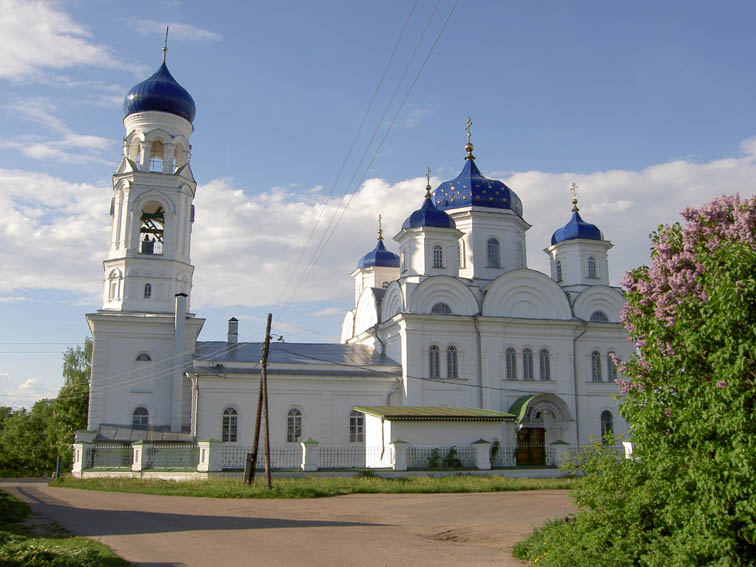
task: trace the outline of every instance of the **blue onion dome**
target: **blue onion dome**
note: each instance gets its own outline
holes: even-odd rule
[[[381,238],[374,249],[363,256],[358,263],[358,268],[379,267],[387,267],[398,268],[400,265],[400,259],[398,255],[386,249]]]
[[[573,202],[572,216],[568,223],[554,232],[551,238],[551,244],[553,245],[566,240],[580,239],[599,240],[603,240],[603,234],[597,226],[586,222],[581,218],[577,204],[578,203],[576,193],[577,185],[573,183],[572,187],[573,195],[572,204]]]
[[[402,229],[425,227],[444,228],[456,229],[455,221],[445,212],[439,209],[434,205],[431,193],[431,187],[429,183],[426,187],[426,194],[423,205],[417,210],[412,213],[403,223]]]
[[[471,206],[476,206],[501,209],[509,209],[522,218],[523,212],[522,202],[515,192],[501,181],[486,178],[481,173],[474,162],[475,158],[472,154],[473,146],[469,141],[465,147],[467,154],[464,167],[458,176],[452,180],[443,182],[436,188],[433,198],[438,209],[448,210]]]
[[[195,117],[196,109],[194,101],[190,95],[172,76],[164,60],[156,72],[144,81],[131,88],[124,99],[124,117],[135,113],[147,111],[158,111],[170,113],[181,117],[192,123]]]

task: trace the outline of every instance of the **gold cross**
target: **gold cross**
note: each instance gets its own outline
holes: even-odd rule
[[[470,128],[472,124],[471,118],[468,115],[466,122],[465,131],[467,132],[468,144],[470,143],[471,135]]]
[[[379,229],[378,232],[378,240],[383,240],[383,236],[382,235],[383,231],[382,230],[382,217],[379,213],[378,218]]]

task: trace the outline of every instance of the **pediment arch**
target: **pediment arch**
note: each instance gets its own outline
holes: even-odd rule
[[[518,269],[507,272],[495,279],[484,288],[483,315],[488,316],[567,320],[572,319],[572,312],[567,298],[564,292],[551,278],[540,272],[528,269]]]
[[[449,276],[431,276],[420,283],[417,287],[413,289],[408,301],[408,312],[430,314],[435,304],[444,303],[451,307],[452,314],[470,316],[479,314],[479,306],[471,290],[457,279]]]
[[[575,316],[587,321],[591,320],[591,315],[597,311],[603,311],[607,316],[609,322],[619,322],[619,317],[620,311],[625,302],[625,298],[618,289],[607,286],[591,286],[580,293],[575,301],[574,306]]]
[[[398,281],[392,281],[386,291],[381,306],[381,321],[387,321],[399,313],[405,311],[404,305],[404,301],[401,287]]]

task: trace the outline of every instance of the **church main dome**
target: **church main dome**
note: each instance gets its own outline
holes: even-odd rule
[[[522,203],[518,195],[501,181],[489,179],[483,176],[474,162],[475,158],[472,155],[472,144],[468,144],[469,149],[465,164],[459,175],[454,179],[441,183],[434,192],[434,202],[439,210],[449,210],[471,206],[476,206],[511,210],[522,218],[523,212]]]
[[[131,88],[124,99],[124,117],[138,112],[151,111],[167,112],[181,117],[192,123],[195,117],[196,109],[192,96],[173,78],[164,61],[158,70],[147,79]]]

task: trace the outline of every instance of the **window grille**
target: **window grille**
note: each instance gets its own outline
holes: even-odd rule
[[[610,351],[607,355],[607,369],[608,379],[611,383],[617,379],[617,369],[616,365],[614,361],[614,353]]]
[[[443,268],[443,251],[441,246],[437,245],[433,249],[433,268]]]
[[[237,411],[233,408],[228,408],[223,411],[222,428],[222,442],[237,442],[237,436],[238,416]]]
[[[593,351],[591,356],[592,378],[593,381],[598,382],[602,381],[601,362],[601,357],[599,351]]]
[[[602,310],[597,310],[592,313],[590,317],[590,321],[595,322],[607,322],[609,321],[608,317],[605,312],[601,311]]]
[[[531,348],[526,348],[523,352],[523,380],[534,380],[533,371],[533,354]]]
[[[601,414],[600,418],[601,426],[601,433],[602,441],[608,435],[613,433],[613,417],[612,413],[608,410],[604,410]]]
[[[563,281],[561,261],[557,260],[556,263],[556,279],[559,284]]]
[[[141,353],[137,355],[136,360],[137,361],[142,362],[147,361],[151,361],[151,358],[149,354],[145,353]]]
[[[293,408],[289,410],[287,417],[287,442],[297,442],[301,441],[302,435],[302,413],[298,408]]]
[[[436,378],[440,377],[440,354],[439,347],[435,345],[432,345],[429,350],[429,377]]]
[[[596,262],[595,258],[591,256],[591,257],[588,258],[588,277],[591,278],[598,278],[597,273]]]
[[[349,424],[350,442],[356,442],[360,443],[364,442],[364,414],[355,410],[350,413]]]
[[[517,380],[516,371],[516,354],[515,349],[510,347],[506,351],[506,376],[508,380]]]
[[[449,305],[440,301],[439,303],[434,304],[431,310],[431,314],[452,314],[452,311]]]
[[[494,238],[490,238],[487,243],[487,251],[488,267],[499,268],[500,266],[500,246],[498,240]]]
[[[152,288],[151,284],[147,283],[144,287],[144,298],[147,299],[151,298]]]
[[[447,378],[458,378],[458,354],[456,346],[449,346],[447,349]]]
[[[541,380],[551,380],[550,369],[550,357],[549,353],[547,349],[542,349],[539,354],[540,366],[540,374]]]
[[[132,427],[135,429],[147,429],[149,422],[149,413],[147,409],[143,407],[139,407],[134,410],[132,417]]]

